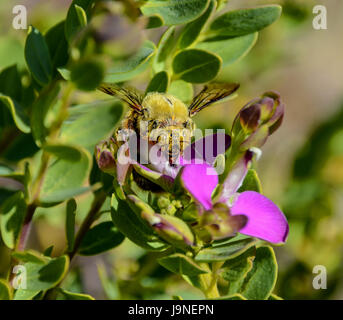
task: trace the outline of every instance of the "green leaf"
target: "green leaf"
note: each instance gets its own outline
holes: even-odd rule
[[[194,43],[197,39],[200,33],[201,32],[212,13],[214,9],[215,5],[215,1],[214,0],[210,0],[210,2],[207,9],[200,17],[193,21],[187,24],[182,31],[179,38],[179,46],[182,50],[183,49],[189,46]]]
[[[145,16],[157,15],[161,16],[164,21],[165,25],[172,25],[183,24],[193,20],[200,16],[204,12],[208,5],[209,0],[150,0],[144,4],[141,8],[141,10]]]
[[[103,79],[105,74],[104,66],[101,62],[93,59],[86,60],[80,61],[72,66],[70,72],[70,78],[72,82],[74,82],[78,89],[85,91],[90,91],[94,90],[99,86]]]
[[[0,228],[3,241],[8,248],[13,249],[15,248],[24,219],[26,214],[27,206],[25,201],[23,192],[19,191],[7,199],[3,204],[1,208],[0,224]]]
[[[255,191],[259,193],[262,193],[262,188],[261,183],[258,177],[257,172],[253,169],[249,169],[243,182],[242,186],[239,188],[238,193],[241,193],[245,191]]]
[[[275,294],[272,293],[268,298],[268,300],[284,300],[284,299],[280,297]]]
[[[95,300],[93,297],[87,294],[77,293],[72,292],[59,288],[58,290],[64,298],[66,300]]]
[[[87,15],[92,4],[93,0],[73,0],[69,8],[66,19],[64,33],[65,31],[65,36],[68,42],[71,43],[84,26],[87,24]]]
[[[44,291],[54,287],[61,282],[69,268],[69,257],[65,255],[60,257],[48,260],[45,264],[29,262],[24,264],[26,275],[26,288],[28,289],[20,288],[15,292],[15,299],[18,299],[18,297],[23,296],[27,294],[31,298],[37,294],[41,291]]]
[[[156,28],[161,27],[164,23],[162,17],[161,17],[157,15],[153,15],[155,16],[150,16],[147,24],[145,28],[148,29]]]
[[[248,272],[252,269],[253,265],[253,260],[255,256],[256,249],[254,247],[249,249],[245,252],[239,256],[233,259],[226,261],[222,268],[223,270],[221,275],[228,283],[228,290],[227,295],[231,295],[235,294],[239,292],[243,284],[245,278]]]
[[[207,271],[202,269],[199,265],[198,265],[190,258],[184,255],[179,253],[176,253],[171,255],[158,259],[159,264],[160,264],[168,270],[177,274],[191,276],[195,276],[200,274],[207,273]]]
[[[188,49],[179,52],[175,57],[173,61],[173,68],[175,76],[187,82],[196,83],[201,83],[209,81],[215,78],[219,71],[222,63],[220,58],[216,55],[203,50],[195,49]]]
[[[245,297],[240,294],[234,294],[232,295],[222,296],[219,298],[214,299],[216,300],[248,300]]]
[[[251,50],[257,41],[258,33],[253,33],[246,35],[232,38],[228,38],[218,37],[206,40],[206,41],[196,44],[196,48],[209,51],[214,53],[221,57],[223,67],[230,65],[242,58]]]
[[[164,71],[161,71],[154,76],[149,83],[146,90],[146,94],[150,92],[162,92],[162,93],[166,92],[168,87],[169,81],[168,73]]]
[[[24,263],[30,262],[39,264],[43,264],[47,262],[47,261],[46,257],[42,256],[41,253],[37,252],[33,250],[28,250],[26,251],[16,251],[12,253],[12,257]]]
[[[213,21],[210,26],[210,31],[223,36],[239,36],[255,32],[260,30],[268,26],[274,22],[280,17],[282,9],[280,5],[269,5],[255,8],[243,9],[236,10],[228,12],[220,16]]]
[[[95,255],[109,250],[121,244],[125,238],[125,236],[117,230],[112,221],[107,221],[99,224],[92,228],[87,232],[80,245],[79,254],[88,256],[91,255]]]
[[[45,120],[49,110],[54,104],[57,100],[61,87],[60,85],[56,85],[50,90],[42,91],[39,96],[33,104],[32,108],[31,119],[30,118],[32,132],[35,142],[39,147],[44,144],[46,136],[47,136],[48,132],[47,128],[45,126]]]
[[[174,96],[182,101],[186,104],[189,104],[193,98],[193,88],[192,84],[189,83],[182,80],[174,80],[170,85],[168,89],[168,93]]]
[[[21,101],[22,91],[22,87],[20,75],[19,73],[16,65],[12,65],[2,70],[0,74],[0,92],[4,95],[9,96],[17,101]]]
[[[268,298],[272,292],[274,288],[276,282],[277,274],[277,263],[274,252],[272,248],[268,246],[264,246],[257,249],[252,270],[248,274],[243,285],[243,288],[240,293],[248,299],[255,300],[263,300]]]
[[[209,248],[205,248],[199,251],[195,257],[195,261],[213,262],[214,261],[223,261],[234,258],[238,256],[248,249],[256,244],[257,240],[252,238],[250,238],[239,240],[234,240],[234,237],[233,240],[227,242],[227,243],[214,246]]]
[[[66,217],[65,228],[67,244],[67,248],[68,252],[72,251],[74,247],[75,233],[75,221],[77,205],[75,199],[71,198],[73,199],[68,200],[66,207]]]
[[[155,250],[159,251],[167,247],[165,244],[157,240],[152,231],[132,210],[127,203],[127,202],[116,198],[116,197],[113,193],[111,201],[111,213],[112,219],[114,224],[118,229],[121,232],[133,242],[145,249],[150,250]]]
[[[61,159],[72,162],[77,162],[81,160],[82,154],[82,150],[81,150],[77,147],[69,145],[59,143],[51,144],[53,143],[44,145],[43,150],[51,154],[60,159]]]
[[[41,292],[39,291],[33,291],[25,289],[26,290],[22,289],[21,290],[17,290],[14,295],[14,300],[32,300]]]
[[[131,79],[144,71],[148,66],[149,61],[155,53],[155,45],[149,41],[145,41],[142,47],[138,50],[139,51],[126,61],[120,63],[113,67],[109,69],[105,77],[104,82],[110,82],[114,83],[126,81]]]
[[[12,289],[9,283],[3,279],[0,279],[0,301],[3,300],[12,300],[13,298],[13,294]]]
[[[83,150],[80,161],[76,162],[72,162],[62,159],[56,159],[48,168],[41,189],[39,197],[40,202],[44,204],[53,203],[57,203],[69,199],[90,189],[86,187],[82,187],[84,182],[88,176],[91,166],[92,159],[87,151]]]
[[[22,107],[15,101],[8,96],[7,96],[0,94],[0,104],[3,104],[9,111],[14,121],[14,122],[18,129],[25,133],[29,133],[31,131],[30,126],[30,122],[28,117]]]
[[[36,81],[43,86],[49,83],[51,79],[52,75],[52,65],[48,47],[46,42],[40,31],[30,25],[29,29],[28,34],[25,45],[25,57],[28,67]]]
[[[167,59],[173,48],[174,41],[175,27],[173,26],[167,29],[163,34],[160,39],[158,44],[156,54],[154,58],[153,65],[153,69],[155,72],[159,72],[165,70],[166,64]]]
[[[64,122],[60,138],[60,141],[67,144],[78,145],[87,149],[90,153],[94,152],[95,145],[100,141],[110,136],[121,117],[123,112],[123,108],[122,104],[116,100],[112,99],[106,101],[96,102],[89,104],[76,106],[71,109],[71,118]],[[74,116],[77,112],[80,116]]]
[[[65,27],[65,21],[61,21],[61,22],[55,25],[47,31],[44,37],[48,47],[53,67],[54,68],[59,68],[65,66],[69,60],[68,43],[66,39],[64,31]]]

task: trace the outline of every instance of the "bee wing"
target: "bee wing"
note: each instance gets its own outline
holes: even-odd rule
[[[103,83],[97,88],[101,91],[107,94],[114,96],[116,96],[123,101],[129,104],[130,107],[139,112],[142,110],[142,106],[143,96],[139,91],[133,88],[125,87],[120,87],[114,84],[104,83]]]
[[[239,84],[233,83],[229,84],[214,84],[206,85],[202,91],[194,97],[189,107],[189,116],[193,116],[204,108],[215,102],[225,98],[233,93],[239,88]]]

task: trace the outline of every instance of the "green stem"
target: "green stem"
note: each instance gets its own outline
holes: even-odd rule
[[[90,228],[93,223],[96,219],[100,210],[104,203],[106,199],[106,193],[102,190],[95,193],[95,197],[92,204],[90,209],[86,217],[82,223],[79,229],[75,238],[74,246],[72,251],[68,253],[67,249],[65,250],[65,254],[68,254],[70,261],[74,258],[86,233]],[[58,291],[55,289],[59,288],[65,277],[54,287],[48,290],[45,294],[43,298],[45,300],[56,300]]]
[[[220,263],[213,263],[212,270],[211,269],[209,265],[210,264],[204,263],[200,265],[204,268],[204,269],[209,271],[209,273],[199,275],[200,278],[202,290],[204,294],[207,299],[214,299],[220,297],[220,295],[217,286],[218,274],[218,270],[222,264]]]

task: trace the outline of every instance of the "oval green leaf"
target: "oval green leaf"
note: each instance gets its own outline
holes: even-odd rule
[[[19,130],[25,133],[29,133],[31,131],[29,119],[24,110],[16,101],[7,96],[0,94],[0,103],[7,107],[14,121],[14,122]]]
[[[168,270],[177,274],[191,276],[195,276],[201,274],[207,273],[207,271],[203,269],[198,265],[190,258],[184,255],[179,253],[177,253],[158,259],[159,264],[160,264]]]
[[[173,68],[175,76],[187,82],[196,83],[200,83],[207,82],[215,78],[219,71],[222,63],[220,58],[216,55],[206,51],[197,49],[188,49],[180,52],[176,55],[173,61]]]
[[[167,247],[165,244],[157,240],[152,231],[132,210],[127,203],[127,202],[116,198],[116,197],[113,193],[111,201],[111,212],[112,220],[114,224],[118,229],[122,233],[133,242],[145,249],[153,251],[155,250],[160,251]]]
[[[78,254],[87,256],[94,255],[107,251],[121,244],[125,238],[123,234],[117,230],[112,221],[107,221],[99,224],[89,230],[86,234],[81,243]]]
[[[239,240],[231,240],[224,244],[211,247],[200,250],[195,257],[195,261],[213,262],[214,261],[223,261],[234,258],[238,256],[256,244],[258,240],[251,238]]]
[[[174,80],[170,85],[168,91],[168,93],[174,96],[182,101],[186,104],[189,104],[193,98],[193,87],[191,83],[186,82],[182,80]]]
[[[1,208],[0,225],[1,235],[4,243],[8,248],[13,249],[15,248],[25,216],[27,208],[27,205],[25,201],[23,192],[19,191],[7,199],[3,204]]]
[[[209,51],[214,53],[221,57],[223,67],[230,65],[242,58],[253,48],[257,40],[258,33],[252,33],[244,36],[229,38],[215,38],[196,44],[196,48]]]
[[[174,25],[183,24],[191,21],[195,19],[201,15],[206,9],[208,5],[209,0],[150,0],[144,4],[141,8],[141,10],[145,16],[157,15],[161,16],[164,21],[165,25]]]
[[[248,273],[245,279],[242,289],[240,293],[249,300],[263,300],[268,298],[271,294],[274,288],[276,282],[278,269],[277,262],[275,256],[274,250],[268,246],[257,248],[256,253],[256,257],[255,257],[252,270]]]
[[[75,37],[82,29],[87,23],[87,14],[94,0],[73,0],[70,6],[68,11],[64,30],[67,41],[71,43]]]
[[[0,279],[0,301],[3,300],[12,300],[13,298],[13,291],[9,283],[3,279]]]
[[[204,27],[206,23],[210,17],[215,7],[215,2],[214,0],[210,0],[210,2],[207,9],[200,17],[193,21],[187,24],[182,31],[179,38],[179,46],[182,50],[183,49],[189,46],[194,43],[197,39],[200,33]]]
[[[94,90],[99,86],[102,81],[105,74],[104,66],[101,62],[94,59],[90,59],[88,60],[84,60],[79,62],[71,67],[70,72],[70,78],[72,82],[76,85],[78,89],[85,91],[90,91]]]
[[[145,41],[143,45],[139,50],[139,51],[126,61],[122,62],[119,64],[109,69],[106,75],[104,80],[105,82],[116,83],[126,81],[131,79],[146,70],[149,61],[155,53],[155,45],[149,41]]]
[[[210,26],[210,31],[222,36],[239,36],[255,32],[260,30],[268,26],[274,22],[280,17],[282,9],[280,5],[269,5],[267,6],[263,6],[256,8],[242,9],[238,10],[230,11],[220,16],[213,21]]]
[[[159,92],[163,93],[167,91],[168,86],[169,82],[169,77],[167,72],[163,71],[162,71],[158,73],[154,75],[154,76],[149,83],[146,90],[146,94],[150,92]]]
[[[52,75],[52,66],[51,59],[48,47],[44,38],[37,28],[30,26],[29,29],[28,34],[25,45],[25,57],[28,67],[36,81],[43,86],[49,83],[51,79]]]
[[[122,115],[123,111],[123,107],[121,103],[113,99],[105,101],[97,102],[89,104],[81,105],[73,107],[70,112],[71,116],[63,125],[60,140],[63,143],[81,146],[87,149],[90,153],[94,152],[95,145],[101,140],[107,138],[111,134]]]
[[[87,187],[83,187],[84,182],[88,176],[91,166],[92,159],[89,153],[85,150],[80,149],[81,157],[78,162],[72,162],[62,159],[56,159],[48,168],[40,192],[39,199],[42,204],[57,203],[83,193],[90,189]]]

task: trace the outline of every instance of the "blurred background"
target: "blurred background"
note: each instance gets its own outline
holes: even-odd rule
[[[245,103],[268,90],[278,91],[286,105],[286,112],[283,124],[264,146],[262,156],[256,165],[263,187],[264,194],[275,202],[282,208],[290,223],[290,233],[286,245],[276,248],[279,267],[279,276],[276,293],[285,299],[343,299],[343,71],[343,2],[339,0],[242,0],[230,0],[227,9],[275,3],[283,5],[283,14],[276,23],[259,33],[257,44],[246,57],[222,70],[217,80],[239,82],[241,86],[238,97],[234,100],[203,111],[195,118],[199,128],[225,128],[229,131],[234,116]],[[64,287],[88,293],[96,298],[113,299],[123,298],[168,299],[175,293],[187,299],[203,298],[201,294],[174,275],[165,276],[170,273],[158,265],[153,253],[148,253],[126,240],[122,245],[108,253],[92,257],[78,257]],[[131,55],[147,38],[157,42],[164,29],[143,30],[147,20],[135,16],[134,12],[126,11],[123,3],[131,1],[109,1],[110,15],[96,17],[92,23],[95,31],[94,42],[104,59],[115,60]],[[12,26],[12,8],[19,3],[15,0],[9,0],[0,2],[0,70],[14,63],[21,67],[25,67],[24,52],[26,30],[15,30]],[[54,243],[53,255],[60,254],[64,247],[64,205],[51,208],[39,209],[30,241],[31,247],[43,250]],[[20,4],[25,5],[28,11],[28,25],[32,24],[43,33],[65,17],[70,0],[22,0]],[[315,30],[312,26],[313,15],[312,10],[316,4],[326,5],[328,30]],[[327,270],[328,281],[326,290],[315,290],[312,285],[313,269],[315,265],[324,265]],[[85,103],[105,98],[100,92],[80,93],[75,94],[74,103]],[[15,161],[26,157],[18,142],[6,149],[6,158]],[[92,200],[88,194],[77,199],[78,205],[77,220],[81,221]],[[6,271],[8,260],[8,250],[0,243],[0,276]],[[149,80],[149,71],[130,82],[143,90]],[[8,191],[0,189],[0,203]]]

